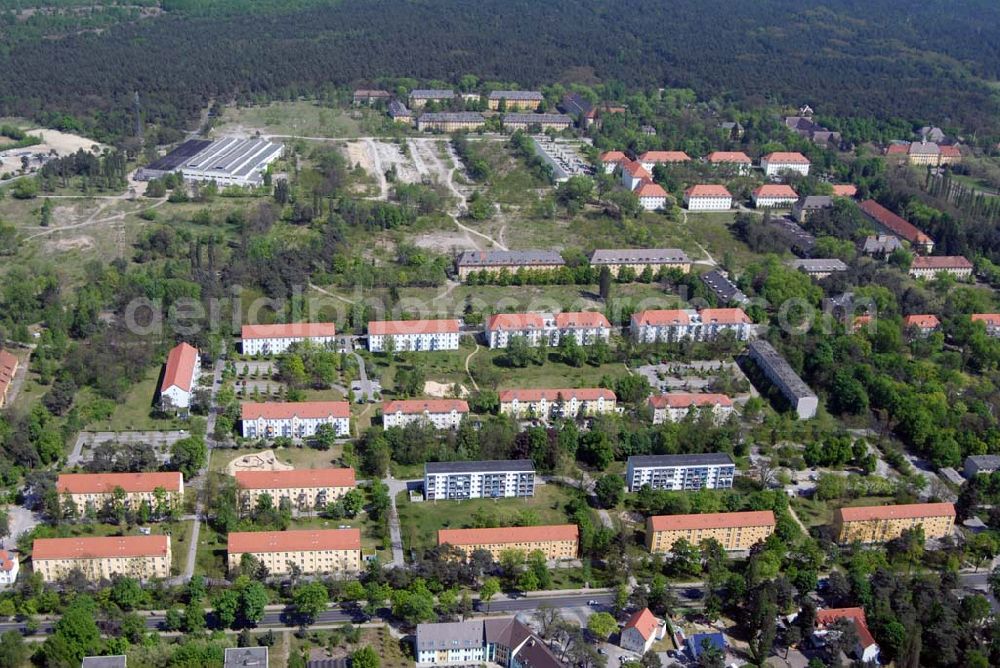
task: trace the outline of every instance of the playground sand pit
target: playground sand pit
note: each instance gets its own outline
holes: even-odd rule
[[[262,452],[243,455],[232,460],[227,466],[227,474],[234,475],[239,471],[282,471],[293,470],[294,467],[283,463],[277,460],[275,453],[271,450],[267,450]]]
[[[449,398],[453,396],[455,384],[446,384],[433,381],[426,381],[424,387],[424,394],[428,396],[442,398]],[[459,385],[459,397],[467,397],[469,393],[465,386]]]

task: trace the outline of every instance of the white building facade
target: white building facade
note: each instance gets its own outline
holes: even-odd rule
[[[461,400],[438,399],[416,399],[384,402],[382,410],[383,414],[383,424],[384,428],[402,427],[415,422],[426,422],[432,425],[437,429],[457,429],[462,420],[469,412],[468,402]]]
[[[286,352],[292,344],[307,342],[323,347],[334,345],[336,338],[335,323],[292,323],[290,324],[255,325],[244,325],[241,334],[241,346],[243,354],[252,356],[263,355],[277,355]]]
[[[350,403],[346,402],[287,402],[245,403],[241,405],[241,432],[244,438],[267,438],[286,437],[296,439],[308,438],[314,436],[318,427],[324,424],[332,425],[338,438],[350,435]]]
[[[731,398],[722,394],[669,393],[661,395],[650,397],[649,404],[653,411],[653,424],[661,424],[665,422],[678,422],[688,416],[693,411],[711,411],[717,424],[723,422],[733,413],[733,403]]]
[[[575,389],[526,389],[501,391],[499,395],[501,414],[510,415],[518,419],[525,418],[549,419],[574,418],[591,415],[608,414],[616,411],[616,396],[611,390],[603,388],[579,388]]]
[[[439,462],[425,464],[424,493],[426,500],[461,500],[481,498],[525,498],[534,496],[535,472],[533,463],[529,460],[509,460],[505,461]]]
[[[164,376],[160,390],[160,407],[165,411],[186,411],[190,408],[195,386],[200,375],[201,367],[198,350],[186,343],[182,343],[172,349],[168,355]]]
[[[776,152],[767,155],[761,158],[761,166],[764,171],[766,176],[775,176],[785,172],[795,172],[804,176],[808,175],[810,168],[810,162],[803,154],[796,152]]]
[[[19,562],[16,554],[8,550],[0,550],[0,586],[5,585],[12,585],[16,582],[19,571]]]
[[[529,346],[534,347],[544,343],[550,346],[557,346],[564,337],[572,335],[579,345],[592,345],[599,340],[609,341],[611,332],[611,324],[603,314],[596,312],[564,312],[556,314],[544,313],[496,314],[487,321],[485,333],[487,343],[490,348],[506,348],[513,337],[522,336]]]
[[[741,308],[721,308],[720,309],[684,310],[650,310],[638,312],[632,315],[630,332],[633,339],[639,343],[670,343],[684,340],[707,341],[714,340],[724,333],[731,333],[737,340],[744,341],[750,339],[753,333],[753,323]]]
[[[691,211],[726,211],[732,208],[732,195],[724,186],[718,185],[703,184],[690,187],[685,191],[684,202],[687,209]]]
[[[728,489],[732,487],[735,474],[735,463],[729,455],[724,453],[707,453],[687,455],[664,455],[630,456],[627,463],[626,482],[629,492],[635,492],[647,485],[654,489],[677,491],[693,491],[703,489]]]
[[[411,321],[373,321],[368,323],[368,349],[372,352],[386,352],[389,346],[396,352],[412,351],[417,352],[457,350],[459,345],[460,324],[458,320],[415,320]]]

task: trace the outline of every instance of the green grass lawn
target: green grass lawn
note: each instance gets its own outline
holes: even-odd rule
[[[279,461],[292,466],[296,469],[328,468],[341,466],[341,458],[344,446],[336,445],[329,450],[324,451],[308,447],[274,448],[275,455]],[[262,448],[220,449],[213,451],[211,470],[221,472],[225,472],[229,463],[240,456],[262,452]]]
[[[123,399],[118,403],[110,420],[93,422],[87,426],[87,430],[95,431],[169,430],[186,428],[186,421],[177,418],[161,419],[152,417],[161,371],[161,366],[155,366],[147,370],[143,380],[131,387]]]
[[[315,102],[304,100],[289,102],[275,102],[264,106],[244,107],[226,107],[219,130],[223,132],[239,128],[250,129],[260,129],[268,133],[331,138],[360,136],[382,125],[382,118],[376,110],[361,108],[347,110],[319,106]]]
[[[200,529],[199,542],[196,554],[196,562],[195,573],[211,578],[225,578],[227,571],[226,563],[227,543],[227,538],[213,529],[207,522],[203,522]]]
[[[400,494],[396,499],[405,549],[422,550],[430,548],[437,544],[437,530],[445,528],[468,528],[471,524],[471,519],[477,511],[489,511],[497,513],[501,518],[514,519],[520,512],[533,511],[541,524],[560,524],[568,522],[563,506],[572,498],[572,492],[558,484],[536,485],[534,497],[529,499],[479,499],[464,501],[444,501],[411,503],[406,493]]]
[[[891,505],[895,503],[893,497],[863,497],[840,503],[836,501],[824,501],[813,498],[809,499],[797,496],[791,499],[791,505],[797,516],[807,527],[827,525],[832,522],[834,510],[839,507],[851,507],[881,505]]]
[[[478,369],[491,368],[499,372],[498,389],[543,388],[569,388],[596,387],[604,376],[614,378],[628,375],[628,371],[624,364],[613,363],[596,366],[585,364],[580,367],[573,367],[558,361],[558,353],[553,350],[549,351],[547,363],[540,365],[531,364],[524,368],[511,368],[502,365],[505,351],[483,349],[471,360],[470,367],[475,375]]]

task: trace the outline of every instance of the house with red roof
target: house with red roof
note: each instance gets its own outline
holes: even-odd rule
[[[646,151],[638,156],[638,160],[645,169],[651,172],[656,165],[662,165],[679,164],[688,162],[692,159],[683,151]]]
[[[384,402],[382,407],[383,425],[387,429],[393,427],[402,427],[415,422],[425,422],[431,424],[437,429],[457,429],[462,420],[469,412],[469,407],[467,401],[454,399],[415,399],[411,400],[398,400]]]
[[[798,199],[798,195],[792,187],[786,184],[764,184],[753,190],[751,194],[751,198],[755,208],[791,207]]]
[[[726,211],[732,208],[732,195],[724,186],[712,184],[699,184],[688,188],[684,194],[684,204],[689,211]]]
[[[949,274],[959,279],[967,279],[972,275],[973,264],[963,256],[917,256],[912,259],[909,274],[916,278],[932,279],[941,273]]]
[[[350,404],[345,401],[308,401],[306,402],[273,402],[257,403],[249,402],[241,404],[241,430],[244,438],[261,438],[272,439],[278,437],[302,439],[314,436],[318,427],[324,423],[332,426],[337,436],[344,437],[350,435]]]
[[[592,345],[599,339],[606,342],[610,339],[611,327],[610,323],[604,315],[595,311],[586,312],[536,313],[511,313],[495,314],[488,319],[485,329],[486,342],[490,348],[506,348],[513,337],[520,336],[532,347],[543,344],[557,346],[564,336],[573,335],[579,345]]]
[[[932,314],[919,314],[915,315],[908,315],[904,317],[902,322],[904,329],[917,332],[921,336],[926,336],[940,329],[941,324],[938,318]],[[1000,323],[1000,315],[997,315],[998,321]]]
[[[690,310],[647,310],[634,313],[632,317],[630,331],[634,340],[639,343],[675,342],[687,339],[697,341],[709,341],[714,340],[724,333],[729,332],[738,340],[749,340],[753,331],[753,322],[741,308],[707,308],[700,311]]]
[[[341,498],[356,487],[356,476],[353,468],[326,468],[322,469],[301,469],[274,471],[262,470],[239,470],[234,473],[240,507],[244,513],[258,507],[261,497],[266,496],[273,508],[280,508],[283,503],[290,504],[292,508],[303,510],[313,510],[326,508],[326,504]]]
[[[977,313],[970,316],[972,322],[982,322],[986,329],[986,333],[991,336],[1000,336],[1000,313]]]
[[[254,532],[233,532],[228,534],[227,543],[228,568],[232,572],[239,566],[244,555],[252,555],[267,568],[268,572],[275,575],[288,574],[294,564],[302,574],[334,574],[357,573],[362,567],[361,532],[356,528],[337,529],[268,531]]]
[[[286,324],[254,325],[243,325],[241,335],[241,348],[244,355],[277,355],[287,351],[292,344],[308,341],[319,346],[324,346],[335,343],[335,323],[288,323]]]
[[[724,151],[713,151],[706,158],[707,163],[715,167],[722,169],[728,169],[737,174],[745,175],[750,173],[752,166],[752,160],[748,155],[742,152]]]
[[[864,609],[858,607],[850,608],[830,608],[816,610],[816,630],[813,636],[813,643],[821,647],[831,638],[831,634],[838,632],[833,628],[839,620],[845,620],[854,625],[858,641],[857,645],[850,650],[853,657],[867,665],[874,665],[878,663],[880,649],[867,625]]]
[[[713,393],[698,393],[672,392],[649,397],[648,402],[653,411],[653,424],[661,424],[665,422],[679,422],[689,415],[692,410],[710,412],[716,422],[724,422],[733,412],[733,401],[728,395]]]
[[[621,162],[622,172],[622,185],[634,192],[644,181],[652,181],[652,174],[637,161],[626,160]]]
[[[0,550],[0,585],[10,585],[15,584],[19,570],[19,562],[16,554],[8,550]]]
[[[798,152],[773,152],[761,158],[761,166],[766,176],[776,176],[786,172],[795,172],[804,176],[808,175],[811,163],[805,156]]]
[[[624,649],[640,654],[645,654],[655,642],[664,638],[666,633],[666,625],[665,621],[658,619],[647,607],[632,615],[623,627],[620,636],[620,646]]]
[[[854,198],[857,194],[857,186],[850,184],[836,184],[832,186],[833,192],[833,196],[838,197]]]
[[[604,173],[609,174],[613,173],[620,165],[628,159],[626,155],[621,151],[607,151],[599,155],[599,164],[603,169]]]
[[[649,211],[655,211],[665,209],[667,201],[667,192],[659,185],[650,180],[645,180],[636,188],[635,192],[643,209]]]
[[[613,413],[616,409],[616,395],[608,388],[547,388],[545,389],[520,389],[504,390],[499,393],[500,413],[513,416],[518,419],[531,417],[543,420],[563,418],[572,418]]]
[[[457,350],[459,346],[460,322],[454,319],[415,319],[417,320],[374,321],[368,322],[368,349],[372,352],[385,352],[389,346],[396,352],[412,351],[417,352],[448,350]]]
[[[200,362],[198,350],[189,344],[183,342],[170,350],[168,355],[163,380],[160,387],[160,405],[162,410],[166,412],[187,412],[190,408],[193,395],[193,391],[200,374]]]

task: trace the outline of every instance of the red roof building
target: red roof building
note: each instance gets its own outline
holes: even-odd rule
[[[265,531],[259,532],[234,532],[228,534],[228,553],[301,552],[327,550],[361,550],[361,530],[354,527],[346,529]]]
[[[700,184],[689,187],[685,192],[685,197],[732,197],[731,193],[723,185],[711,184]]]
[[[522,389],[504,390],[499,393],[499,400],[502,404],[517,401],[531,403],[541,401],[556,402],[561,398],[564,402],[573,400],[591,402],[602,399],[606,401],[616,401],[616,395],[610,389],[602,388],[547,389]]]
[[[856,185],[846,184],[840,185],[832,185],[833,192],[833,196],[853,198],[857,195],[857,189]]]
[[[939,273],[947,273],[962,278],[970,276],[973,269],[972,263],[963,256],[919,256],[912,259],[909,272],[911,276],[922,278],[933,278]]]
[[[750,318],[741,308],[706,308],[699,311],[699,318],[703,324],[717,324],[726,325],[753,324]]]
[[[988,330],[994,330],[1000,328],[1000,313],[979,313],[975,314],[971,314],[970,318],[972,322],[983,322]]]
[[[875,223],[890,232],[908,241],[920,252],[929,253],[933,251],[934,243],[932,239],[913,225],[899,216],[873,200],[866,200],[860,203],[861,210]]]
[[[647,180],[641,183],[635,191],[637,196],[641,199],[644,198],[656,198],[665,199],[668,193],[659,185],[651,181]]]
[[[161,393],[172,387],[176,387],[186,392],[190,392],[193,384],[195,371],[198,364],[198,350],[189,344],[183,342],[171,350],[168,355],[164,377],[161,387]]]
[[[314,401],[310,402],[246,402],[241,405],[241,420],[256,420],[260,419],[271,420],[308,419],[341,418],[345,419],[350,417],[350,404],[345,401]]]
[[[709,154],[706,159],[710,164],[722,164],[733,163],[750,165],[753,162],[749,156],[742,152],[716,151]]]
[[[168,492],[179,493],[183,491],[183,475],[179,472],[153,472],[151,473],[81,473],[59,474],[56,486],[57,492],[61,494],[110,494],[120,487],[125,493],[151,493],[160,487]]]
[[[763,157],[763,159],[771,163],[788,164],[803,164],[807,165],[811,163],[804,155],[798,152],[774,152]]]
[[[652,176],[646,168],[644,168],[642,164],[636,161],[626,160],[621,163],[623,171],[630,175],[633,179],[644,180],[652,180]]]
[[[32,551],[32,560],[84,559],[137,558],[141,557],[164,556],[169,555],[169,537],[164,535],[132,536],[88,537],[34,539]]]
[[[407,415],[431,413],[429,414],[450,413],[454,411],[460,413],[469,413],[469,407],[467,401],[452,399],[414,399],[410,400],[398,400],[383,402],[383,413],[394,413],[399,412]]]
[[[688,325],[692,322],[688,311],[679,309],[664,309],[662,310],[646,310],[635,313],[632,317],[632,322],[633,326],[658,326]]]
[[[918,315],[908,315],[903,318],[903,327],[908,328],[913,327],[925,331],[933,331],[938,329],[941,323],[935,315],[929,314],[922,314]],[[998,322],[1000,324],[1000,314],[997,314]]]
[[[864,610],[859,607],[841,608],[817,609],[815,622],[817,629],[825,630],[840,620],[845,619],[849,620],[854,624],[858,639],[858,647],[852,649],[856,658],[866,663],[877,663],[879,650],[874,638],[868,627]]]
[[[458,334],[460,329],[459,320],[449,319],[432,320],[422,319],[415,320],[379,321],[372,321],[368,323],[368,335],[385,336],[424,334],[438,334],[445,333]]]
[[[642,165],[648,169],[647,165],[678,163],[690,161],[691,159],[684,151],[646,151],[638,156],[638,160]]]
[[[688,409],[692,407],[707,407],[712,406],[733,407],[732,398],[724,394],[708,393],[689,393],[678,392],[651,396],[648,403],[655,409]]]
[[[487,331],[520,331],[528,329],[536,329],[540,330],[545,328],[545,321],[542,315],[538,313],[505,313],[503,314],[495,314],[488,319],[486,327]]]
[[[284,471],[236,471],[235,476],[237,486],[242,489],[253,490],[301,489],[316,488],[352,488],[356,486],[355,472],[353,468],[327,468],[323,469],[300,469]]]
[[[563,312],[556,314],[555,319],[556,327],[560,329],[587,328],[610,328],[611,324],[602,313],[594,311],[584,311],[582,312]]]
[[[953,503],[920,503],[916,504],[890,505],[845,507],[834,511],[845,522],[880,520],[914,519],[934,517],[956,517],[955,509]]]
[[[710,513],[700,514],[669,515],[653,516],[649,518],[650,524],[654,531],[681,531],[703,529],[732,528],[757,526],[766,527],[774,527],[776,523],[774,513],[770,511],[748,511],[744,512]]]
[[[335,323],[291,323],[289,324],[250,325],[243,325],[241,336],[242,340],[257,339],[307,338],[326,337],[335,336]]]

